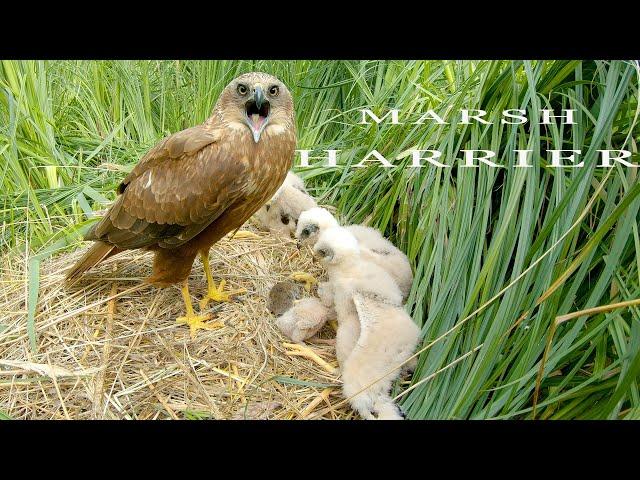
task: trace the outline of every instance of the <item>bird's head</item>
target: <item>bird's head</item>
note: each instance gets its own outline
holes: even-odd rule
[[[293,216],[291,211],[285,210],[278,200],[272,200],[263,207],[265,210],[265,216],[268,220],[269,224],[269,230],[273,233],[284,236],[291,236],[297,224],[297,219]],[[283,195],[287,193],[284,191]]]
[[[360,250],[357,240],[349,231],[342,227],[330,227],[322,232],[313,248],[314,254],[324,266],[336,266],[351,261],[358,261]]]
[[[296,239],[303,245],[313,245],[318,239],[320,234],[326,229],[338,226],[338,222],[329,211],[324,208],[319,207],[315,207],[302,212],[299,216],[295,234]]]
[[[239,76],[230,82],[222,92],[214,110],[222,116],[224,122],[236,128],[248,128],[255,143],[257,144],[265,131],[275,134],[284,132],[294,126],[294,113],[292,96],[283,82],[271,75],[260,72],[250,72]]]

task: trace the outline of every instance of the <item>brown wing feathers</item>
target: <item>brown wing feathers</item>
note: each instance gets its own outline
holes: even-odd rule
[[[134,168],[119,186],[119,193],[123,193],[129,183],[134,179],[143,174],[155,165],[162,163],[167,160],[177,159],[185,155],[192,155],[206,146],[219,140],[220,136],[218,132],[207,129],[202,125],[189,128],[169,136],[162,140],[147,153]]]
[[[119,186],[118,190],[120,194],[103,219],[90,230],[84,239],[97,241],[67,274],[67,279],[73,279],[108,257],[125,249],[141,248],[155,245],[168,246],[178,246],[196,235],[219,216],[242,188],[242,170],[239,163],[215,143],[220,136],[199,126],[179,132],[164,139],[147,153]]]
[[[150,151],[124,180],[118,189],[122,192],[105,217],[87,236],[87,240],[101,240],[125,249],[139,248],[156,244],[160,246],[177,246],[191,239],[222,214],[227,206],[236,199],[243,186],[243,167],[241,162],[235,162],[233,156],[214,141],[219,137],[200,126],[191,128],[168,137]]]

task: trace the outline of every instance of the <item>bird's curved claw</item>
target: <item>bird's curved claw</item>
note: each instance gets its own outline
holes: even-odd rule
[[[226,280],[221,280],[218,286],[216,287],[214,282],[209,286],[207,295],[201,300],[199,304],[201,310],[205,308],[210,301],[223,302],[231,302],[232,300],[231,296],[245,293],[248,291],[244,288],[237,289],[224,292],[224,287],[226,283]]]

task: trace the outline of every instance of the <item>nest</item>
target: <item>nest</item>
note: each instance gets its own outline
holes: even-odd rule
[[[215,281],[226,279],[228,289],[246,288],[248,292],[230,303],[210,303],[207,308],[224,326],[213,331],[200,330],[193,340],[186,326],[176,324],[176,318],[184,314],[184,304],[178,287],[159,289],[140,281],[151,273],[152,253],[139,251],[125,252],[104,262],[87,273],[74,285],[64,284],[64,272],[85,252],[84,248],[58,255],[42,263],[39,296],[35,319],[36,352],[30,346],[27,322],[27,292],[26,261],[25,257],[7,256],[2,260],[2,287],[0,297],[0,411],[14,418],[37,419],[299,419],[310,418],[345,419],[356,417],[342,398],[338,373],[307,358],[287,354],[287,339],[281,334],[266,307],[268,292],[275,283],[288,279],[293,272],[305,271],[320,279],[324,272],[313,261],[309,248],[298,249],[294,241],[254,230],[260,238],[224,238],[211,249],[210,262]],[[334,346],[321,340],[335,337],[335,329],[326,324],[322,331],[308,343],[323,361],[337,368]],[[189,281],[194,306],[207,290],[202,263],[196,259]]]

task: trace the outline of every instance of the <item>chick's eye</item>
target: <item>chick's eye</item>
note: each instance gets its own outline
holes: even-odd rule
[[[274,85],[269,88],[269,93],[272,97],[276,97],[279,93],[279,87],[275,85]]]
[[[305,229],[302,230],[301,235],[304,239],[305,238],[310,234],[309,230],[305,228]]]
[[[288,224],[290,219],[288,215],[284,215],[280,217],[283,224],[287,225]]]
[[[246,94],[248,90],[247,86],[243,84],[239,84],[237,87],[237,90],[240,95],[246,95]]]
[[[321,248],[318,252],[321,257],[327,256],[326,255],[326,250],[322,249]]]
[[[270,210],[271,206],[272,205],[267,204],[266,207],[265,206],[267,212]]]

